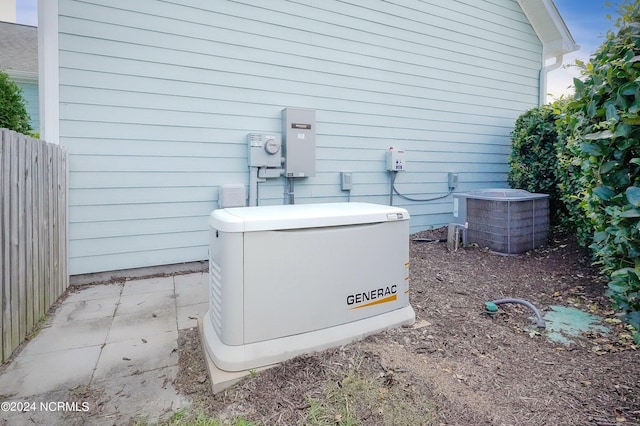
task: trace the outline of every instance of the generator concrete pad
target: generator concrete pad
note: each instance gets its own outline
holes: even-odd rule
[[[202,317],[198,317],[198,330],[201,344],[201,348],[207,365],[207,369],[211,384],[212,384],[212,393],[218,393],[238,383],[245,377],[251,374],[262,371],[276,366],[280,364],[273,364],[257,368],[231,372],[219,369],[215,364],[208,353],[205,346],[206,344],[203,332],[203,322]]]

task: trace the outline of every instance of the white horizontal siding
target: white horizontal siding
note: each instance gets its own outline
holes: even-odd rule
[[[194,245],[182,246],[172,239],[172,234],[166,234],[167,242],[170,247],[159,247],[153,240],[149,246],[141,246],[135,247],[128,251],[130,241],[137,240],[136,236],[129,237],[119,240],[100,240],[115,245],[122,245],[123,249],[117,252],[96,253],[92,255],[86,255],[82,248],[72,243],[78,255],[69,258],[69,266],[70,270],[91,272],[102,271],[107,267],[121,266],[126,269],[149,265],[168,265],[182,262],[175,259],[198,259],[204,250],[206,254],[208,246],[204,245]],[[135,261],[126,262],[126,258],[135,258]],[[201,235],[199,239],[206,238],[206,235]]]
[[[397,188],[407,195],[422,199],[446,193],[447,171],[459,172],[460,190],[506,185],[509,135],[516,117],[537,102],[542,46],[515,0],[465,0],[445,2],[433,0],[329,0],[322,2],[290,0],[184,1],[60,0],[60,138],[70,151],[70,250],[72,274],[207,259],[207,216],[217,205],[219,185],[230,183],[248,183],[246,135],[250,132],[280,132],[282,108],[297,107],[317,110],[317,177],[295,181],[296,203],[347,201],[347,193],[340,190],[339,171],[353,171],[352,201],[389,202],[389,176],[385,171],[385,151],[391,146],[407,151],[408,171],[397,176]],[[394,203],[410,209],[412,232],[449,222],[451,215],[451,198],[425,203],[410,202],[395,196]],[[260,204],[282,204],[285,180],[273,179],[260,186]]]
[[[156,203],[143,205],[137,204],[113,204],[105,205],[101,204],[88,206],[81,205],[77,206],[70,206],[70,214],[73,214],[76,219],[76,223],[91,223],[96,226],[108,222],[103,218],[108,217],[110,221],[121,221],[121,222],[138,220],[172,218],[191,217],[195,216],[200,217],[206,217],[211,211],[211,201],[204,202]],[[81,238],[81,235],[75,235],[74,239]],[[70,233],[75,232],[72,229]]]

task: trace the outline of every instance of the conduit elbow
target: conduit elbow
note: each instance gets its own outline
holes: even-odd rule
[[[539,311],[534,305],[527,301],[522,299],[512,298],[508,298],[504,299],[500,299],[484,303],[488,313],[494,313],[498,311],[498,305],[502,304],[511,303],[521,304],[531,309],[534,313],[536,317],[536,327],[541,328],[546,328],[546,324],[542,316]]]

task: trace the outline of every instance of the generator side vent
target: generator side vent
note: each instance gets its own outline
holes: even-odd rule
[[[211,322],[216,332],[221,334],[222,330],[222,270],[219,264],[215,262],[211,256],[209,260],[210,270],[210,280],[209,303],[210,305],[209,314]]]

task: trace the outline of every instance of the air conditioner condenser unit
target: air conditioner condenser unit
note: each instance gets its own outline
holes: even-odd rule
[[[213,211],[210,217],[210,282],[209,309],[203,321],[204,347],[218,368],[229,371],[238,371],[273,364],[299,355],[345,344],[385,329],[414,322],[415,314],[409,303],[409,215],[406,210],[396,207],[362,203],[329,203],[317,204],[228,208]]]

